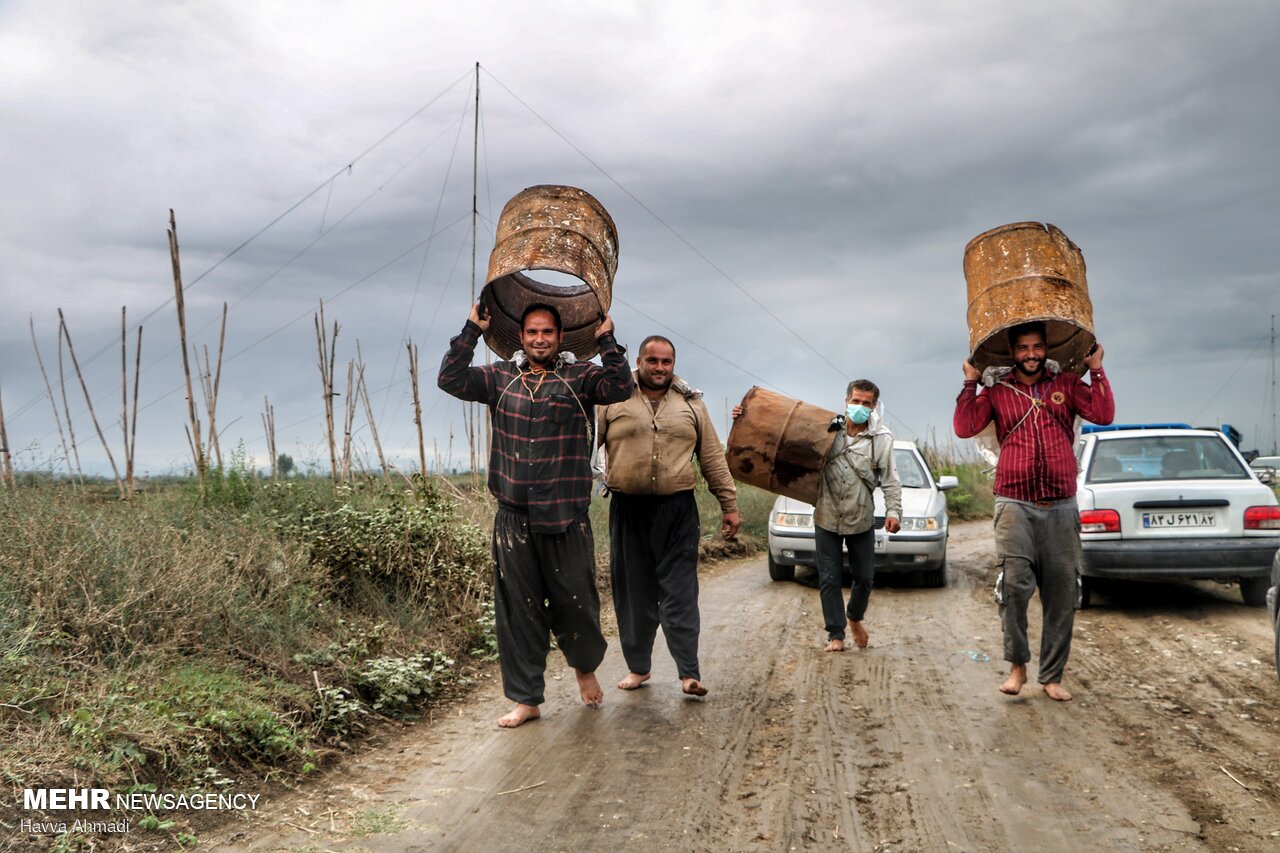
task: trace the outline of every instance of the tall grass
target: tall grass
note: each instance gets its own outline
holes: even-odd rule
[[[983,460],[971,443],[956,444],[953,440],[944,445],[937,442],[935,435],[933,443],[921,443],[920,449],[935,476],[954,475],[959,481],[959,487],[946,492],[947,508],[951,518],[959,520],[971,520],[991,517],[994,509],[993,470],[987,462]]]
[[[347,487],[307,480],[267,485],[242,472],[215,472],[203,500],[189,483],[155,489],[126,504],[94,490],[47,482],[0,494],[0,777],[13,796],[0,796],[0,822],[15,827],[22,787],[35,786],[159,787],[163,790],[219,789],[270,773],[309,774],[375,715],[405,715],[456,675],[456,656],[492,647],[485,611],[490,579],[485,532],[462,518],[459,501],[428,487],[388,488],[376,480]]]

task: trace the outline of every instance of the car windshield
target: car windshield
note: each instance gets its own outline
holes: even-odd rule
[[[908,449],[900,448],[894,450],[894,463],[901,485],[905,488],[929,488],[929,479],[918,458],[914,452]]]
[[[1087,479],[1090,483],[1182,479],[1245,479],[1250,476],[1222,439],[1209,436],[1139,436],[1134,437],[1099,440],[1091,461]]]
[[[1270,456],[1268,457],[1258,457],[1251,461],[1250,466],[1256,468],[1280,468],[1280,456]]]

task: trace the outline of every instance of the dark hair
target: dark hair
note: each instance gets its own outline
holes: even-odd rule
[[[1018,339],[1023,336],[1029,334],[1039,334],[1042,340],[1047,344],[1047,329],[1046,324],[1042,321],[1033,321],[1022,323],[1012,327],[1008,331],[1008,344],[1011,350],[1015,345]]]
[[[877,386],[869,380],[863,379],[857,379],[850,382],[846,391],[846,399],[856,390],[872,393],[876,402],[878,402],[880,392]]]
[[[673,360],[675,357],[676,349],[673,343],[667,338],[663,336],[654,334],[647,337],[642,341],[637,351],[637,355],[642,355],[647,345],[654,342],[659,342],[664,343],[671,347]]]
[[[524,309],[521,315],[520,330],[524,331],[527,318],[531,313],[541,311],[549,313],[552,317],[557,331],[562,331],[562,324],[561,317],[557,309],[549,304],[539,303],[533,303]]]

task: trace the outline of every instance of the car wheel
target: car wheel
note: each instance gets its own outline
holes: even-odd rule
[[[771,553],[768,556],[768,569],[770,578],[774,581],[789,581],[794,579],[795,573],[795,565],[782,565],[776,562]]]
[[[944,560],[938,568],[921,572],[922,586],[929,588],[941,588],[946,586],[947,562]]]
[[[1258,577],[1254,578],[1241,578],[1239,582],[1244,605],[1252,607],[1261,607],[1266,605],[1266,595],[1270,585],[1269,578]]]
[[[1083,610],[1088,609],[1091,605],[1091,601],[1093,586],[1092,579],[1082,575],[1077,575],[1077,583],[1076,610]]]

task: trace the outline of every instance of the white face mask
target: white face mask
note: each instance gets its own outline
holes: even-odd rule
[[[846,413],[848,418],[852,423],[860,425],[867,423],[870,417],[872,410],[865,405],[849,403],[846,408]]]

